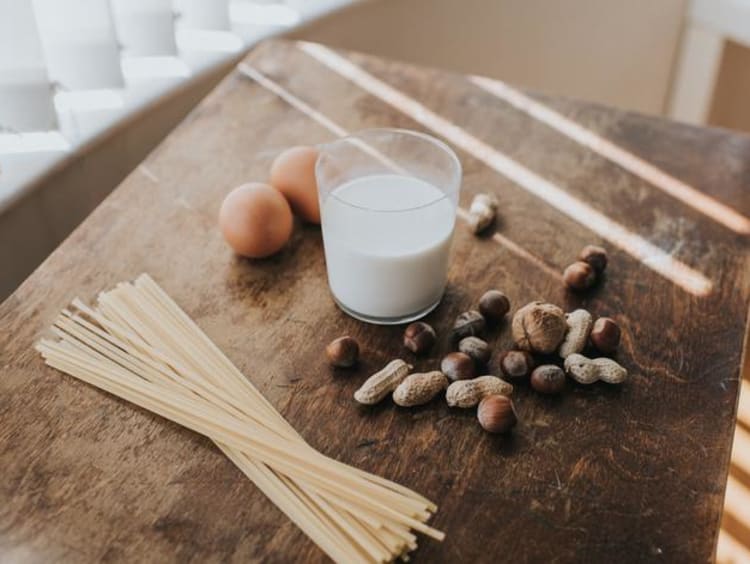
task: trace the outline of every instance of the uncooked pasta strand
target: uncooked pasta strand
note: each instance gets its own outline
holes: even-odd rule
[[[155,332],[151,331],[139,320],[133,322],[134,327],[136,326],[140,328],[141,333],[150,333],[154,339],[159,339]],[[119,310],[119,307],[116,300],[110,299],[110,296],[103,296],[101,297],[102,301],[108,301],[112,307]],[[117,292],[121,294],[126,293],[126,288],[122,286],[118,286],[118,288],[112,293]],[[164,344],[163,340],[161,342],[165,348],[169,348],[169,345]],[[142,313],[144,311],[142,307],[141,309]],[[192,348],[189,350],[193,350]],[[349,470],[347,467],[347,471]]]
[[[156,387],[144,380],[129,373],[123,368],[113,363],[110,369],[119,375],[117,379],[102,377],[110,380],[110,384],[121,390],[126,387],[139,402],[146,401],[152,410],[157,409],[168,418],[180,418],[178,422],[185,421],[195,430],[210,437],[214,437],[239,448],[248,448],[266,462],[276,467],[282,466],[287,474],[304,477],[319,488],[345,491],[355,501],[366,503],[380,513],[397,517],[405,523],[415,523],[416,527],[421,527],[410,515],[401,514],[379,501],[385,498],[397,505],[404,505],[407,500],[395,498],[390,491],[377,491],[371,485],[330,466],[326,457],[305,449],[300,450],[298,445],[285,445],[266,436],[261,430],[248,428],[227,414],[207,405],[202,405],[195,400],[177,392],[168,402]],[[90,368],[97,361],[102,362],[97,352],[90,351],[95,360],[87,359],[78,350],[78,362]],[[335,475],[336,480],[328,476]]]
[[[119,362],[127,367],[134,368],[139,368],[146,373],[150,373],[149,381],[155,382],[154,375],[159,373],[151,366],[145,363],[140,363],[136,366],[135,360],[128,359],[126,355],[114,345],[120,343],[113,339],[111,343],[103,338],[106,336],[100,334],[97,329],[86,321],[82,319],[74,317],[70,318],[66,318],[59,320],[56,324],[74,334],[78,337],[86,340],[88,344],[95,346],[101,351],[103,349],[112,354]],[[73,321],[77,321],[85,327],[95,333],[95,337],[98,337],[98,343],[81,334],[82,332],[76,330],[75,325],[71,325]],[[235,414],[240,416],[245,414],[239,413]],[[63,312],[69,317],[69,313]],[[319,504],[324,502],[320,499]],[[337,515],[331,516],[336,519]]]
[[[328,477],[329,469],[325,470],[322,476],[315,468],[325,469],[325,458],[320,455],[316,457],[297,456],[292,450],[286,451],[263,442],[253,443],[258,437],[249,437],[252,433],[220,412],[214,412],[205,406],[197,405],[188,398],[177,395],[170,402],[166,402],[158,390],[152,390],[146,381],[130,378],[121,367],[115,365],[109,368],[119,374],[119,381],[108,382],[123,394],[123,386],[127,391],[128,399],[206,435],[240,448],[249,448],[265,462],[291,476],[298,476],[322,491],[345,492],[352,502],[363,506],[379,514],[386,516],[436,538],[441,540],[441,534],[413,517],[411,513],[396,510],[382,503],[381,499],[391,492],[373,491],[369,495],[351,484],[351,477],[341,475],[339,480],[334,480]],[[77,360],[85,367],[91,368],[94,363],[90,360],[79,356]],[[243,441],[250,440],[250,446]],[[396,498],[396,506],[401,505]],[[365,485],[366,490],[373,487]],[[66,351],[70,354],[76,351]]]
[[[72,321],[76,321],[100,337],[99,343],[87,338],[82,331],[75,332],[76,336],[87,340],[87,343],[110,353],[122,364],[132,369],[139,368],[147,372],[154,369],[144,364],[137,365],[112,344],[106,341],[96,328],[84,320],[66,317],[59,320],[56,324],[72,333],[76,329]],[[217,443],[229,458],[247,475],[257,484],[260,478],[257,473],[263,469],[253,467],[257,465],[242,454],[234,451],[228,447]],[[341,527],[341,516],[329,509],[326,513],[334,513],[329,517]],[[380,551],[375,551],[366,546],[370,555],[375,555],[380,558]],[[262,488],[270,498],[271,494],[267,491],[269,486]],[[322,505],[322,500],[318,500],[318,505]],[[317,509],[310,506],[311,511]],[[308,531],[298,523],[303,530]],[[291,488],[291,484],[285,484]],[[342,544],[341,539],[338,544]],[[278,499],[277,495],[274,499]]]
[[[301,438],[291,426],[244,376],[215,344],[205,334],[195,323],[155,282],[148,274],[142,274],[136,279],[135,286],[141,288],[146,288],[149,292],[158,297],[173,314],[185,324],[194,334],[197,340],[206,344],[227,369],[230,376],[235,378],[241,385],[249,389],[270,409],[273,414],[297,436]],[[433,512],[437,510],[437,506],[425,497],[401,485],[372,474],[367,473],[359,469],[350,467],[353,471],[409,497],[413,497],[427,506],[428,510]]]
[[[381,562],[397,558],[408,559],[407,552],[416,548],[416,539],[410,528],[442,541],[444,534],[424,523],[437,508],[430,500],[406,487],[329,458],[314,450],[175,302],[148,275],[141,275],[134,284],[124,283],[98,296],[98,307],[92,309],[76,299],[72,304],[80,313],[65,310],[52,329],[60,341],[43,340],[37,345],[47,364],[213,439],[226,456],[331,558],[339,562]]]

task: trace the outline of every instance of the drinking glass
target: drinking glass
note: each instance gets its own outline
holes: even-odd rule
[[[444,293],[461,181],[461,165],[456,155],[445,143],[423,133],[400,129],[368,129],[320,146],[316,174],[321,212],[321,224],[329,284],[334,300],[347,314],[364,321],[377,324],[404,323],[424,316],[437,306]]]

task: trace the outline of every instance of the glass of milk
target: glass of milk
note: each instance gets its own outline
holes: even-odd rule
[[[369,129],[320,146],[316,172],[321,212],[321,222],[329,284],[334,299],[346,313],[361,320],[378,324],[397,324],[420,318],[437,306],[444,292],[461,182],[461,165],[455,153],[444,143],[426,134],[402,129]]]

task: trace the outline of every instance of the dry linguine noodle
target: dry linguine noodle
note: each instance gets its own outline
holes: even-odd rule
[[[312,448],[174,301],[145,273],[131,283],[120,283],[113,290],[99,295],[96,308],[74,299],[70,310],[64,310],[51,328],[58,340],[42,339],[37,346],[47,364],[70,375],[211,438],[222,451],[257,487],[335,562],[388,562],[398,558],[408,559],[407,554],[418,546],[415,531],[442,541],[444,534],[425,523],[437,507],[424,497],[403,486],[329,458]]]

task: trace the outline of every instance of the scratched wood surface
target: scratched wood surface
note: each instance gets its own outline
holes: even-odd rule
[[[261,85],[237,72],[231,74],[0,308],[0,560],[31,562],[141,561],[145,562],[322,561],[325,556],[205,439],[45,367],[31,347],[60,309],[76,296],[91,300],[97,292],[145,271],[151,273],[315,447],[334,457],[408,485],[435,500],[441,507],[433,522],[448,535],[443,544],[424,539],[414,557],[421,562],[572,561],[636,561],[701,562],[712,558],[723,498],[736,405],[750,283],[747,237],[592,151],[459,76],[347,53],[345,59],[546,179],[673,257],[677,274],[642,264],[610,235],[544,201],[467,150],[458,150],[464,168],[463,207],[479,191],[495,191],[502,203],[498,236],[476,239],[460,224],[455,239],[448,290],[441,306],[427,318],[441,333],[489,287],[503,288],[516,307],[540,297],[570,309],[581,306],[619,320],[625,333],[618,358],[633,375],[623,387],[570,385],[560,398],[540,397],[521,384],[514,395],[521,421],[511,438],[488,436],[477,426],[473,412],[450,409],[440,400],[418,409],[398,409],[388,400],[376,408],[359,409],[351,395],[367,375],[397,355],[413,360],[418,368],[432,368],[448,347],[443,342],[425,359],[412,359],[400,346],[401,327],[368,327],[337,310],[327,289],[320,230],[298,224],[289,248],[267,261],[235,259],[221,239],[214,221],[223,195],[241,182],[265,179],[271,159],[285,146],[331,140],[331,129],[288,103],[291,94],[345,130],[379,126],[431,128],[322,63],[294,43],[272,41],[251,52],[246,62],[274,83]],[[750,138],[687,126],[572,101],[536,96],[541,102],[747,217],[750,213]],[[586,243],[602,243],[610,252],[610,266],[604,283],[585,295],[571,295],[560,285],[560,272]],[[328,341],[345,333],[363,343],[363,361],[356,370],[335,372],[326,367],[321,350]],[[699,296],[679,285],[680,264],[710,280],[711,290]],[[507,324],[489,333],[497,352],[510,346]]]

